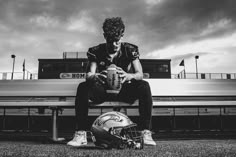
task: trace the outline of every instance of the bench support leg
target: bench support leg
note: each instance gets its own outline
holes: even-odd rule
[[[223,126],[224,128],[223,124],[223,121],[222,110],[225,110],[225,108],[220,107],[220,116],[219,114],[220,122],[220,131],[223,132]]]
[[[58,108],[52,108],[52,139],[54,142],[58,142],[66,140],[63,138],[58,138],[58,126],[57,122],[58,114]]]
[[[173,107],[173,117],[172,121],[173,119],[172,124],[172,129],[175,130],[176,128],[176,109],[177,108]]]
[[[3,127],[2,125],[4,131],[5,128],[6,130],[6,108],[4,106],[3,111]]]
[[[200,113],[200,109],[201,108],[197,107],[197,121],[198,125],[197,123],[198,127],[197,125],[199,131],[200,129],[201,131],[201,124]]]
[[[28,108],[27,121],[27,128],[29,132],[30,128],[30,121],[31,123],[30,117],[31,119],[30,114],[30,108]]]

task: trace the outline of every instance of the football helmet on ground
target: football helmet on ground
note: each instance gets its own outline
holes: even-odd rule
[[[144,144],[143,143],[143,138],[141,133],[136,130],[137,125],[130,120],[127,116],[119,112],[111,111],[113,112],[108,112],[103,114],[96,119],[93,124],[91,128],[91,131],[95,139],[94,141],[95,145],[105,148],[115,148],[122,149],[127,148],[142,149]]]

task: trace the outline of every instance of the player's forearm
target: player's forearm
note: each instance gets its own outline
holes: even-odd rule
[[[138,80],[142,80],[143,78],[143,73],[141,72],[137,72],[135,73],[129,73],[130,77],[131,75],[131,81],[133,79]]]
[[[86,75],[86,80],[93,80],[95,78],[96,74],[97,73],[88,72]]]

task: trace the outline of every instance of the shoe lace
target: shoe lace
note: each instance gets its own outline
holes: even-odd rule
[[[143,135],[146,139],[152,139],[152,132],[148,130],[144,130]]]
[[[83,139],[84,138],[84,134],[81,132],[76,132],[74,135],[73,141],[78,141],[76,140]]]

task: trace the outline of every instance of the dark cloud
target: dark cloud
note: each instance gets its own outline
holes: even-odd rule
[[[186,40],[201,40],[204,38],[215,37],[219,36],[223,34],[232,33],[232,29],[234,29],[236,20],[235,18],[236,8],[236,1],[230,0],[191,0],[193,1],[187,0],[175,0],[177,1],[169,0],[165,0],[159,4],[151,7],[150,14],[147,14],[144,19],[143,22],[147,30],[151,30],[153,33],[157,35],[156,40],[156,46],[163,47],[172,43],[180,42],[184,41],[183,38]],[[231,20],[233,26],[229,27],[222,28],[222,30],[215,32],[206,36],[198,36],[204,29],[206,29],[209,24],[216,22],[225,18]]]
[[[39,58],[45,58],[48,56],[52,56],[68,49],[72,50],[80,47],[84,52],[89,47],[104,41],[101,27],[103,22],[106,17],[121,16],[126,24],[126,31],[124,39],[135,44],[139,45],[141,56],[145,59],[145,55],[151,52],[163,49],[171,45],[175,45],[200,41],[229,35],[235,32],[236,24],[236,0],[152,0],[61,0],[0,0],[0,31],[1,35],[0,40],[0,51],[13,50],[17,50],[21,55],[29,56],[33,54]],[[91,26],[94,30],[92,31],[75,29],[68,29],[69,25],[74,22],[81,22],[82,16],[91,20],[84,26]],[[174,53],[171,59],[177,61],[183,58],[188,58],[195,54],[190,53],[183,56]],[[226,46],[225,50],[234,50],[234,48],[227,48]]]

